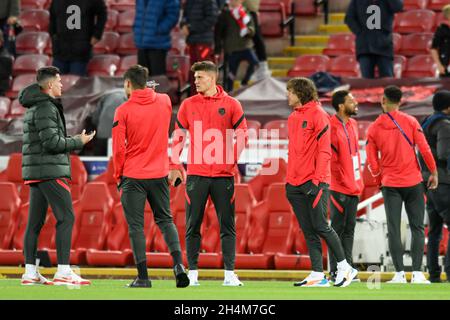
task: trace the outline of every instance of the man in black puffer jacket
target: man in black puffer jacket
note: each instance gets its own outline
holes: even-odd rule
[[[46,284],[53,284],[39,274],[36,266],[37,244],[40,231],[45,221],[49,203],[57,220],[56,229],[56,242],[58,269],[53,281],[54,285],[79,285],[90,284],[89,280],[84,280],[73,272],[69,267],[72,230],[74,219],[72,201],[68,181],[71,177],[70,158],[69,152],[82,149],[84,145],[93,139],[95,132],[85,135],[85,130],[80,134],[73,137],[67,137],[65,121],[62,104],[56,98],[61,96],[61,90],[62,86],[59,69],[55,67],[45,67],[38,70],[36,78],[37,82],[23,89],[19,94],[19,101],[27,110],[24,117],[22,155],[22,174],[25,184],[30,185],[29,217],[24,240],[24,252],[26,267],[25,273],[22,277],[22,285]]]

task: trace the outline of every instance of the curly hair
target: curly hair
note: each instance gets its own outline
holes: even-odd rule
[[[298,97],[301,104],[303,105],[311,101],[318,101],[318,95],[316,87],[313,81],[307,78],[302,77],[298,77],[289,80],[287,84],[287,89],[293,93]]]

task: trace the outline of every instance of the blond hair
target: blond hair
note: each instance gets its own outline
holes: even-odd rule
[[[446,5],[445,5],[442,10],[444,17],[448,19],[450,18],[450,4]]]

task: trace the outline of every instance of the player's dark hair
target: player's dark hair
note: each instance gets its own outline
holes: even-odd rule
[[[337,113],[339,110],[339,105],[343,103],[344,105],[346,97],[351,93],[347,90],[340,90],[333,93],[332,98],[332,105],[336,111]]]
[[[218,73],[218,68],[215,63],[214,63],[211,61],[205,60],[207,61],[201,61],[197,62],[192,65],[191,70],[192,72],[203,71]]]
[[[400,103],[402,96],[402,92],[400,88],[396,86],[392,85],[387,87],[384,90],[384,95],[388,101],[388,102],[396,104]]]
[[[125,72],[124,76],[124,80],[128,80],[130,81],[133,88],[134,89],[142,89],[146,88],[146,85],[148,81],[149,72],[147,67],[142,66],[137,64],[132,66]]]
[[[301,104],[303,105],[311,101],[318,101],[318,95],[316,87],[313,81],[307,78],[302,77],[298,77],[289,80],[287,84],[287,90],[289,90],[293,93],[298,97]]]
[[[44,88],[49,79],[55,78],[59,73],[60,75],[60,71],[57,67],[51,66],[47,66],[49,67],[43,67],[38,69],[37,71],[36,80],[38,84],[41,88]]]

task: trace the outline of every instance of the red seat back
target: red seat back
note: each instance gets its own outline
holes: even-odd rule
[[[430,55],[418,55],[408,59],[406,69],[403,73],[403,77],[408,78],[431,77],[436,77],[438,74],[438,70],[436,65],[434,61]]]
[[[355,36],[350,33],[338,33],[336,34],[331,34],[327,46],[323,52],[324,55],[333,56],[337,56],[345,54],[355,54]]]
[[[137,49],[134,42],[134,37],[133,33],[125,33],[127,34],[122,34],[119,39],[118,46],[116,52],[121,55],[133,55],[137,54]]]
[[[115,52],[119,44],[119,41],[120,37],[118,33],[110,31],[105,31],[103,34],[102,38],[99,42],[95,44],[93,48],[94,54],[111,54]]]
[[[263,129],[267,129],[267,132],[262,131],[259,136],[263,139],[268,139],[278,137],[278,139],[287,139],[288,137],[288,129],[287,120],[273,120],[264,124]]]
[[[293,67],[289,70],[288,75],[290,77],[307,77],[317,72],[323,72],[327,71],[328,66],[330,59],[325,55],[302,55],[297,57]]]
[[[21,8],[22,10],[35,9],[43,9],[47,3],[49,1],[47,0],[21,0],[21,4],[20,2]]]
[[[372,121],[362,120],[358,120],[357,124],[358,126],[358,134],[359,140],[366,140],[367,138],[367,131]]]
[[[235,184],[235,215],[236,237],[236,249],[238,253],[243,253],[246,251],[247,241],[247,233],[249,228],[251,228],[250,224],[250,220],[251,208],[256,204],[256,200],[251,190],[247,184]]]
[[[427,8],[427,5],[429,0],[404,0],[403,8],[405,11],[410,10],[419,9],[423,9]]]
[[[127,10],[129,11],[121,12],[118,17],[118,22],[115,30],[120,33],[128,33],[132,32],[132,27],[134,22],[135,14],[135,10]]]
[[[118,55],[110,54],[103,54],[99,55],[95,55],[89,62],[87,67],[89,76],[102,76],[107,77],[114,76],[116,71],[118,68],[120,62],[120,58]]]
[[[10,110],[10,106],[11,102],[9,98],[5,97],[0,97],[0,119],[1,119],[5,118],[7,114],[8,114]]]
[[[417,10],[411,10],[403,12],[396,14],[394,21],[394,31],[400,33],[405,34],[417,32],[431,32],[433,27],[435,23],[435,18],[436,14],[430,10],[419,9]]]
[[[103,249],[111,221],[112,210],[113,206],[113,200],[105,183],[93,182],[86,185],[86,186],[80,200],[80,210],[79,232],[75,243],[74,248],[98,249],[99,250]]]
[[[44,54],[26,54],[28,55],[23,55],[16,58],[13,65],[13,75],[16,76],[20,74],[33,73],[38,69],[49,65],[50,60],[48,56]]]
[[[441,11],[444,6],[450,4],[450,0],[428,0],[428,2],[427,9],[437,11]]]
[[[265,195],[267,192],[267,187],[273,183],[281,182],[285,182],[287,170],[287,165],[286,161],[282,158],[267,158],[264,162],[261,169],[260,173],[249,181],[249,185],[257,201],[263,200]]]
[[[430,50],[433,37],[433,33],[413,33],[415,34],[404,35],[402,38],[402,42],[399,54],[406,56],[414,56],[420,54],[428,54]]]
[[[262,35],[265,37],[279,38],[284,36],[287,30],[281,26],[286,19],[286,11],[283,3],[279,3],[278,5],[264,6],[260,6],[259,15],[259,21]]]
[[[136,64],[137,64],[137,56],[135,55],[129,55],[131,56],[126,56],[121,58],[121,63],[120,61],[119,69],[116,73],[117,76],[123,76],[124,73],[132,66]]]
[[[295,15],[298,16],[314,16],[318,14],[318,8],[315,4],[315,0],[294,0],[295,4]]]
[[[79,199],[87,182],[87,172],[85,167],[79,156],[72,155],[70,156],[71,162],[71,174],[72,178],[71,183],[71,190],[72,198],[75,200]]]
[[[113,9],[109,9],[107,12],[108,16],[105,26],[105,31],[114,31],[118,22],[119,11]]]
[[[49,25],[50,15],[48,11],[43,9],[27,9],[29,10],[24,10],[20,13],[19,18],[21,24],[25,32],[26,31],[47,31]]]
[[[76,75],[72,75],[68,74],[66,75],[61,75],[62,88],[63,92],[65,92],[69,90],[70,88],[76,84],[80,77]]]
[[[328,71],[332,74],[336,76],[347,77],[360,77],[359,63],[356,59],[355,55],[342,55],[331,60]]]
[[[50,40],[50,36],[47,32],[31,31],[27,31],[19,34],[16,39],[16,50],[18,54],[43,54]]]
[[[0,249],[9,249],[12,240],[16,225],[17,216],[19,213],[21,203],[16,187],[13,183],[9,182],[0,182]]]
[[[17,97],[20,90],[36,81],[36,75],[34,74],[21,74],[14,78],[11,89],[7,92],[7,96],[11,98],[15,98]]]

